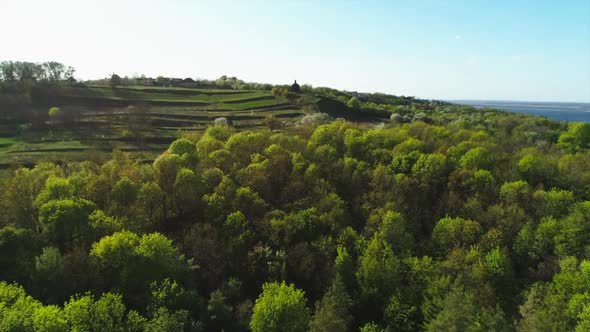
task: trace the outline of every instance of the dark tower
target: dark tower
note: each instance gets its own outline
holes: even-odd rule
[[[290,90],[293,92],[299,93],[300,91],[300,86],[297,82],[296,79],[293,84],[291,86]]]

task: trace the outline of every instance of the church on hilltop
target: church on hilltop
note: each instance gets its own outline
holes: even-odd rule
[[[290,90],[293,92],[298,93],[302,90],[300,90],[300,86],[297,82],[296,79],[293,84],[292,83]]]

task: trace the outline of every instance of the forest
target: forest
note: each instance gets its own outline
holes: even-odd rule
[[[44,161],[11,169],[0,180],[0,331],[548,331],[590,331],[590,124],[555,122],[543,118],[381,94],[361,94],[307,86],[298,93],[288,92],[288,86],[275,86],[273,92],[298,109],[314,106],[298,124],[238,128],[224,121],[210,122],[203,131],[182,131],[153,161],[140,158],[131,152],[115,149],[108,160]],[[4,75],[3,97],[21,95],[21,79]],[[74,84],[70,68],[53,75],[60,84]],[[342,105],[340,113],[325,114],[326,105]],[[376,124],[375,116],[388,114]],[[244,89],[258,89],[252,83]]]

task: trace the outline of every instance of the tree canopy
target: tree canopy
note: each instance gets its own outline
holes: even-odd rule
[[[303,86],[297,95],[276,86],[275,93],[293,99],[288,107],[314,98],[333,107],[330,114],[314,113],[287,131],[273,120],[255,130],[247,130],[228,121],[218,121],[200,133],[181,132],[165,141],[171,145],[152,158],[116,150],[108,160],[44,162],[1,172],[0,187],[0,330],[14,331],[516,331],[588,331],[590,322],[590,132],[588,124],[565,124],[527,116],[378,94],[363,94]],[[49,65],[42,74],[31,65],[2,63],[2,85],[16,85],[35,77],[37,84],[57,84],[40,80],[62,80],[67,73]],[[352,123],[334,117],[380,114],[396,114],[395,119],[379,125]],[[247,85],[234,78],[221,77],[216,84],[227,87]],[[128,80],[114,77],[113,91],[124,94]]]

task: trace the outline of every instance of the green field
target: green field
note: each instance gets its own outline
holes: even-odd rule
[[[287,128],[301,118],[305,114],[298,106],[291,104],[287,98],[274,96],[270,91],[217,89],[199,89],[135,86],[118,87],[114,89],[107,86],[89,86],[87,87],[64,87],[56,91],[51,91],[51,103],[38,107],[40,113],[54,106],[71,115],[75,115],[75,121],[66,125],[62,123],[51,123],[46,129],[38,130],[27,129],[20,132],[20,136],[0,137],[0,169],[7,169],[16,166],[34,164],[41,160],[47,160],[59,162],[75,160],[94,159],[101,160],[107,158],[114,148],[130,152],[145,160],[150,160],[166,149],[169,143],[185,132],[203,132],[216,118],[227,117],[238,131],[265,127],[265,117],[272,114]],[[16,132],[18,125],[4,125],[6,132]],[[142,110],[142,118],[134,118],[133,108]],[[132,122],[139,123],[140,128],[132,128]]]

